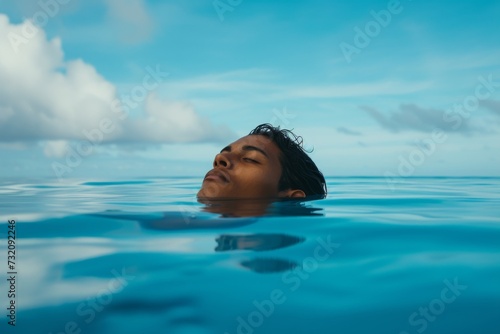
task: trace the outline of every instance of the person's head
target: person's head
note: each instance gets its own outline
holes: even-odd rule
[[[251,131],[249,135],[241,138],[222,149],[215,157],[212,170],[207,173],[198,194],[198,198],[205,199],[255,198],[287,198],[324,197],[327,191],[324,177],[302,147],[302,138],[294,135],[291,131],[267,124],[261,124]]]

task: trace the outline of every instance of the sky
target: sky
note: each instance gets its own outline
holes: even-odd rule
[[[396,181],[413,176],[500,176],[500,3],[496,1],[428,1],[424,0],[358,1],[330,1],[192,0],[188,1],[132,0],[18,0],[0,2],[0,178],[54,178],[62,181],[74,178],[128,178],[170,176],[203,176],[211,167],[214,156],[226,145],[249,133],[257,124],[268,123],[288,129],[303,137],[305,147],[325,176],[379,176]]]

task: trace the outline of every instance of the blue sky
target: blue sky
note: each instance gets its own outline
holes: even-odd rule
[[[447,175],[500,176],[500,42],[500,3],[493,1],[303,1],[276,2],[249,0],[186,1],[108,0],[104,1],[54,0],[29,1],[23,0],[0,3],[0,178],[47,177],[60,179],[159,176],[202,176],[210,168],[213,157],[220,149],[261,123],[270,123],[291,129],[304,138],[305,148],[314,149],[311,155],[325,175],[336,176],[364,175],[403,179],[408,176]]]

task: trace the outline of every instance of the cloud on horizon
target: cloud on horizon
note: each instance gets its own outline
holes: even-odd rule
[[[3,80],[0,84],[0,142],[29,142],[44,141],[51,143],[44,147],[47,156],[57,155],[62,149],[64,141],[81,140],[88,139],[87,133],[101,128],[105,119],[105,128],[109,130],[102,139],[102,143],[170,143],[223,142],[235,135],[225,126],[211,124],[210,120],[199,115],[192,105],[185,101],[166,101],[159,98],[153,93],[154,89],[142,89],[144,82],[137,91],[145,92],[143,98],[137,104],[137,112],[133,117],[124,113],[123,101],[118,98],[117,88],[96,71],[94,67],[79,59],[73,60],[65,59],[60,39],[56,38],[48,40],[42,28],[36,28],[37,32],[28,38],[25,32],[31,24],[28,20],[18,25],[10,23],[6,15],[0,13],[0,50],[0,76]],[[153,83],[151,79],[148,86],[157,87]]]
[[[500,101],[496,100],[485,100],[480,102],[481,104],[481,106],[485,107],[487,110],[499,116],[500,116]]]
[[[383,113],[374,108],[367,106],[360,106],[360,108],[373,118],[382,128],[395,133],[408,130],[412,130],[422,132],[429,133],[438,128],[446,132],[452,132],[464,134],[475,134],[488,133],[494,130],[472,121],[473,117],[465,117],[451,110],[445,110],[430,108],[423,108],[415,104],[400,104],[397,111]]]

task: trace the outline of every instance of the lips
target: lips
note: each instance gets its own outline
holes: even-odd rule
[[[216,169],[209,171],[206,175],[204,180],[209,179],[219,179],[224,182],[226,182],[226,183],[230,181],[230,179],[229,175],[221,170],[214,170]]]

